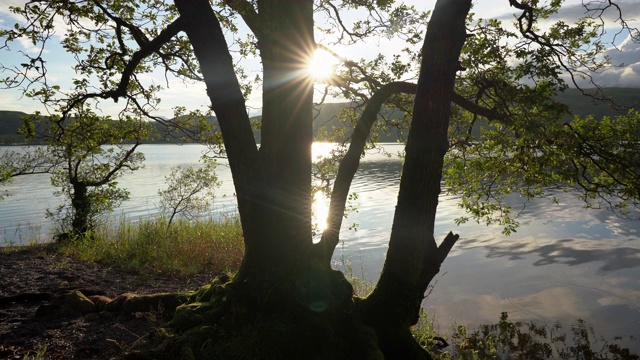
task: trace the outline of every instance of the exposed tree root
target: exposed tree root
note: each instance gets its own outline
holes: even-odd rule
[[[251,290],[233,282],[220,278],[190,294],[187,302],[177,307],[171,322],[140,339],[125,356],[129,360],[156,359],[343,359],[381,360],[385,359],[430,359],[429,355],[417,344],[409,332],[394,334],[392,330],[380,330],[386,342],[379,344],[375,329],[365,326],[356,309],[351,286],[340,272],[328,271],[321,274],[312,274],[313,278],[321,277],[322,281],[303,281],[296,284],[295,296],[278,299],[284,289],[275,289],[266,301],[247,296]],[[394,350],[386,358],[379,345]],[[329,299],[329,294],[344,293],[343,299]],[[337,291],[336,287],[343,287],[342,291]]]

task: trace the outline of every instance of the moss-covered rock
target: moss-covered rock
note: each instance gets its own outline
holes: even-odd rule
[[[76,316],[96,311],[96,307],[94,303],[79,291],[74,290],[72,291],[65,291],[53,297],[51,304],[46,304],[41,306],[36,313],[39,316],[53,315],[58,316]]]
[[[156,311],[161,313],[172,314],[179,305],[187,303],[191,295],[188,293],[161,293],[145,295],[138,295],[129,293],[125,293],[118,296],[114,299],[104,305],[104,310],[110,312],[123,313],[128,314],[138,312]]]
[[[118,296],[111,301],[106,304],[105,303],[104,310],[106,311],[119,313],[117,312],[122,312],[124,307],[124,303],[130,299],[137,296],[137,295],[130,293],[125,293]]]
[[[162,313],[172,314],[177,307],[184,303],[186,303],[189,297],[187,294],[179,293],[158,293],[148,295],[134,296],[129,298],[124,301],[122,312],[125,313],[144,312],[151,311],[158,311]]]
[[[95,304],[97,312],[103,311],[105,308],[106,304],[112,301],[113,300],[108,297],[103,295],[88,295],[90,296],[86,296]]]

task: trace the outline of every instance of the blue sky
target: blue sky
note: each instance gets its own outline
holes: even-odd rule
[[[624,33],[616,38],[615,43],[608,52],[613,64],[619,65],[595,76],[598,83],[604,86],[611,87],[619,86],[640,88],[640,44],[631,42]],[[172,82],[169,89],[163,91],[161,95],[162,101],[157,113],[170,117],[174,106],[182,105],[191,108],[205,108],[209,102],[202,84],[184,84],[180,82]],[[48,75],[50,84],[57,83],[65,84],[75,75],[71,68],[74,59],[63,52],[57,44],[51,42],[45,55],[49,69]],[[489,18],[493,17],[507,20],[513,18],[514,8],[509,8],[507,0],[476,0],[472,11],[479,17]],[[30,112],[44,109],[37,101],[24,98],[16,91],[0,90],[0,109]],[[366,44],[352,50],[353,58],[373,56],[382,50],[389,54],[401,48],[401,44],[392,40],[383,40],[379,42]],[[563,19],[569,23],[586,13],[579,0],[568,0],[560,13],[554,19]],[[11,45],[11,52],[1,51],[0,62],[7,64],[18,64],[22,61],[16,50],[29,51],[31,44],[24,43]],[[25,1],[5,0],[0,3],[0,27],[11,27],[16,21],[8,11],[9,5],[20,5]],[[640,19],[640,0],[618,1],[627,19]],[[432,8],[436,1],[406,0],[405,2],[424,10]],[[260,93],[256,90],[247,105],[256,113],[260,106]],[[244,67],[250,72],[259,72],[259,59],[249,59]],[[149,83],[165,84],[163,73],[159,70],[158,73],[145,79]],[[106,102],[100,105],[104,114],[112,114],[119,108],[113,104]],[[612,11],[604,14],[611,26],[616,26]],[[614,31],[612,27],[607,31],[606,40],[613,40]],[[640,26],[640,22],[629,21],[631,25]],[[3,78],[7,74],[0,74]]]

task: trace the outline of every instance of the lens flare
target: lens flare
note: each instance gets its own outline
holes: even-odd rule
[[[338,59],[334,55],[327,51],[322,49],[317,49],[311,58],[308,63],[307,68],[311,76],[314,78],[315,82],[320,82],[318,83],[326,82],[331,79],[334,73],[335,68],[338,63]]]

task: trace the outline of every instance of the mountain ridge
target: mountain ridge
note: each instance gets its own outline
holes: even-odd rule
[[[603,103],[594,102],[591,98],[583,96],[577,89],[569,89],[557,97],[559,101],[568,105],[570,110],[574,115],[583,116],[592,115],[599,119],[605,116],[614,116],[622,114]],[[0,145],[20,145],[25,144],[24,136],[18,134],[18,130],[23,124],[22,118],[29,114],[19,111],[0,110]],[[335,126],[342,126],[337,118],[341,109],[348,106],[349,102],[322,103],[317,111],[314,121],[314,135],[318,135],[322,130],[330,130]],[[640,88],[604,88],[603,91],[605,96],[622,106],[640,109]],[[379,134],[379,141],[394,141],[394,139],[385,134]],[[218,125],[215,117],[208,119],[213,125]],[[259,132],[253,132],[258,142],[260,138]],[[259,120],[260,116],[254,116],[251,120]],[[151,142],[172,142],[159,140]]]

